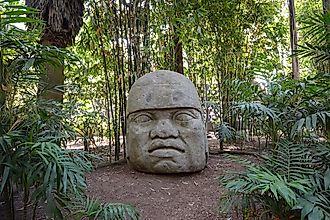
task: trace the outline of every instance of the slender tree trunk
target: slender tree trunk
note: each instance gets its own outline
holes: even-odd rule
[[[109,155],[109,161],[112,162],[112,151],[111,153],[112,148],[112,144],[111,123],[111,119],[112,121],[114,116],[113,105],[112,100],[113,100],[111,92],[110,80],[109,71],[106,58],[105,49],[102,34],[99,38],[98,45],[101,49],[102,62],[103,66],[103,71],[105,76],[106,84],[106,90],[105,94],[106,98],[107,118],[108,137],[109,139],[108,143]],[[99,20],[100,16],[99,9],[95,1],[94,2],[94,6],[96,15],[97,29],[102,27]]]
[[[173,28],[174,36],[174,46],[175,46],[174,50],[175,68],[176,72],[183,74],[184,74],[183,63],[183,46],[179,36],[178,29],[180,29],[180,25],[179,22],[175,21],[176,25],[175,23]],[[179,12],[176,12],[176,17],[180,18],[181,16]],[[178,10],[177,8],[176,10]]]
[[[174,41],[175,47],[175,60],[176,72],[183,74],[184,74],[183,63],[183,53],[182,42],[181,42],[179,37],[176,32],[175,35]]]
[[[119,94],[120,104],[120,113],[119,122],[121,126],[121,133],[123,141],[122,140],[122,145],[121,145],[123,149],[124,158],[126,158],[126,119],[125,121],[126,113],[126,95],[125,90],[126,92],[125,71],[125,61],[124,59],[125,49],[124,41],[121,41],[121,52],[120,61],[121,65],[119,66],[120,72],[119,78],[120,86]],[[124,5],[124,3],[120,0],[119,3],[119,15],[120,35],[121,39],[127,39],[127,35],[126,33],[127,31],[125,27],[125,19],[126,15]],[[141,71],[144,71],[143,67]]]
[[[327,12],[329,12],[330,8],[330,0],[323,0],[323,11],[325,15]]]
[[[296,56],[295,52],[297,49],[297,29],[296,24],[295,11],[294,0],[289,0],[289,5],[290,23],[290,38],[291,46],[292,64],[292,79],[296,79],[297,81],[300,77],[299,68],[299,63],[297,55]]]
[[[24,188],[23,197],[23,220],[26,220],[27,218],[28,212],[27,207],[28,209],[29,197],[29,188],[25,186]]]
[[[36,213],[38,205],[38,201],[35,201],[33,205],[32,218],[32,220],[36,220]]]
[[[330,0],[323,0],[323,12],[325,16],[328,13],[330,13]],[[330,71],[330,60],[328,60],[324,62],[323,66],[324,72],[329,73]],[[328,23],[327,28],[328,33],[330,33],[330,23],[329,25]],[[330,40],[328,37],[327,40],[327,45],[330,45]],[[329,131],[329,127],[328,125],[328,129]]]
[[[5,186],[2,194],[0,194],[0,202],[3,198],[4,202],[4,204],[3,205],[5,210],[4,213],[1,213],[1,217],[2,217],[5,219],[11,220],[15,220],[15,210],[13,198],[13,191],[11,185],[7,183]]]
[[[330,0],[323,0],[323,13],[325,14],[330,13]],[[330,135],[330,120],[328,117],[326,120],[326,125],[324,131],[329,137]],[[330,73],[330,62],[328,59],[323,65],[324,72],[326,73]],[[330,32],[330,25],[327,26],[327,31]],[[328,37],[327,39],[327,43],[329,46],[330,42],[330,40]]]
[[[132,39],[133,43],[132,44],[133,48],[134,68],[134,73],[137,78],[133,80],[135,81],[136,80],[143,75],[142,70],[142,64],[141,66],[142,61],[140,47],[141,38],[140,35],[141,27],[141,23],[138,16],[139,14],[139,8],[141,4],[141,1],[139,0],[137,1],[133,1],[133,6],[132,11],[133,15],[132,28]]]
[[[151,37],[150,32],[149,22],[150,18],[150,0],[146,0],[145,3],[145,7],[144,5],[143,12],[144,12],[141,20],[142,20],[143,32],[142,36],[143,40],[142,39],[143,44],[143,48],[145,48],[145,51],[143,52],[142,67],[142,71],[143,69],[144,73],[147,73],[151,71],[150,62],[151,55],[150,40]]]
[[[134,82],[134,77],[133,72],[134,72],[133,68],[134,68],[133,58],[133,54],[132,37],[132,24],[131,20],[132,12],[132,7],[130,6],[125,5],[125,7],[127,11],[127,27],[126,25],[127,31],[127,37],[126,35],[127,43],[128,62],[128,89],[130,89]]]
[[[0,49],[0,112],[3,107],[5,103],[6,98],[6,94],[5,87],[6,89],[5,82],[5,76],[2,56],[2,52]],[[2,124],[0,124],[0,135],[2,130],[1,128]]]
[[[174,70],[179,73],[184,74],[183,63],[183,46],[180,37],[179,32],[181,24],[176,20],[173,20],[173,36],[174,46],[173,50],[174,54]],[[180,5],[178,5],[178,2],[174,1],[174,5],[175,15],[176,18],[181,18],[182,16],[180,12]]]

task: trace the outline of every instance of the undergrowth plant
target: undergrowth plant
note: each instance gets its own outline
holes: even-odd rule
[[[36,13],[35,9],[15,4],[16,1],[1,1],[0,11],[0,104],[0,197],[4,198],[6,215],[10,219],[37,219],[37,207],[42,205],[48,218],[57,219],[74,218],[79,219],[83,218],[94,219],[138,219],[139,215],[132,206],[123,204],[102,203],[95,199],[89,198],[85,192],[87,186],[85,173],[92,171],[93,167],[92,161],[99,159],[95,156],[79,150],[68,150],[64,148],[65,144],[76,137],[76,133],[69,120],[77,108],[74,104],[43,100],[39,98],[39,80],[43,73],[45,64],[55,65],[63,61],[76,61],[75,56],[65,51],[54,47],[44,46],[37,43],[40,31],[21,29],[12,24],[28,22],[41,22],[27,16]],[[23,205],[21,215],[17,211],[17,203],[20,198]]]
[[[93,167],[92,161],[97,160],[97,157],[80,150],[68,150],[61,147],[65,141],[73,138],[74,133],[72,129],[64,123],[64,106],[57,106],[46,101],[35,101],[24,107],[31,110],[19,114],[23,119],[17,119],[12,128],[0,136],[0,162],[1,170],[0,193],[5,195],[9,203],[13,205],[14,199],[13,194],[15,190],[22,193],[23,211],[22,219],[35,219],[38,205],[44,206],[48,216],[57,219],[63,219],[67,214],[80,220],[81,213],[85,217],[96,219],[124,219],[126,215],[132,219],[138,219],[138,215],[132,206],[123,204],[101,204],[98,200],[88,198],[85,194],[85,190],[87,185],[84,173],[92,171]],[[15,214],[15,206],[11,206],[11,213]],[[99,212],[103,214],[98,215],[94,212]],[[32,211],[32,216],[27,213]],[[32,210],[28,210],[32,204]]]
[[[325,64],[330,60],[328,35],[329,19],[329,13],[323,15],[311,17],[306,26],[307,34],[313,34],[312,42],[319,42],[314,46],[308,43],[302,48],[301,55],[312,59],[318,73],[298,81],[293,80],[280,76],[268,79],[264,90],[254,102],[244,102],[234,105],[234,109],[238,109],[244,118],[256,118],[261,122],[257,125],[271,125],[271,129],[263,129],[263,135],[271,137],[273,147],[268,151],[268,155],[263,156],[261,162],[256,164],[250,161],[235,158],[246,169],[241,172],[228,173],[220,177],[220,182],[227,190],[220,203],[220,211],[227,213],[231,211],[236,212],[239,217],[245,219],[287,219],[330,220],[330,138],[329,134],[330,108],[329,99],[330,95],[329,76],[329,70]]]
[[[220,182],[228,191],[220,200],[221,213],[230,210],[235,210],[242,214],[244,219],[250,219],[253,217],[257,219],[306,219],[330,219],[330,198],[330,164],[324,161],[314,154],[310,145],[298,144],[287,141],[283,141],[278,143],[276,148],[270,156],[263,156],[263,160],[261,164],[255,164],[250,161],[236,158],[235,161],[241,163],[245,167],[245,171],[226,174],[220,178]],[[314,144],[314,149],[318,151],[329,152],[330,145]],[[326,146],[327,149],[320,149]],[[322,166],[321,170],[318,166]]]

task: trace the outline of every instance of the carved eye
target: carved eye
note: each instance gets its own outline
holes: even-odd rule
[[[196,118],[195,115],[194,116],[191,112],[187,111],[182,111],[184,112],[179,112],[175,115],[174,119],[178,121],[185,122],[189,121]]]
[[[133,120],[134,122],[139,123],[144,123],[149,122],[153,120],[151,116],[147,114],[140,114],[136,116]]]

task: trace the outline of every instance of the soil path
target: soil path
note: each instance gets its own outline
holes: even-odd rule
[[[191,174],[163,175],[159,175],[142,173],[131,170],[126,163],[100,168],[87,176],[88,184],[88,194],[107,202],[116,202],[127,203],[135,206],[140,214],[142,220],[210,220],[225,219],[218,214],[217,205],[220,196],[223,190],[219,185],[217,178],[226,171],[231,169],[235,169],[235,165],[239,169],[238,165],[234,164],[221,155],[211,155],[206,169],[200,172]]]
[[[208,161],[207,168],[200,172],[189,174],[164,175],[148,174],[135,171],[129,168],[125,162],[110,165],[98,168],[87,175],[88,188],[87,189],[88,194],[92,197],[100,199],[105,202],[120,203],[132,204],[140,214],[140,220],[222,220],[229,219],[234,220],[238,217],[230,216],[220,216],[218,212],[218,201],[224,190],[219,184],[218,177],[230,170],[242,170],[240,165],[226,158],[224,154],[218,155],[211,154]],[[18,193],[15,197],[17,204],[17,219],[22,219],[22,208],[21,195]],[[218,143],[214,138],[209,140],[210,152],[216,152],[219,148]],[[46,219],[44,210],[41,206],[38,210],[38,219]],[[0,220],[7,219],[2,215],[4,208],[0,199]],[[242,158],[256,159],[251,156],[241,155]],[[232,146],[226,146],[226,149],[237,149]]]

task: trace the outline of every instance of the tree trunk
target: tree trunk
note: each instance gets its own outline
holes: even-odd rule
[[[78,33],[83,23],[84,0],[78,0],[25,0],[26,5],[40,10],[38,17],[46,23],[40,43],[44,45],[51,45],[60,48],[64,48],[68,46],[73,42],[75,37]],[[45,64],[45,74],[41,79],[39,87],[43,92],[40,97],[44,99],[62,101],[63,99],[63,92],[55,88],[64,85],[64,68],[63,64],[59,62],[59,65],[54,65],[51,63]],[[33,24],[32,26],[29,28],[33,28]]]
[[[39,85],[39,89],[41,90],[40,98],[47,100],[53,100],[63,102],[63,89],[59,87],[64,86],[64,64],[59,61],[54,60],[56,61],[52,62],[45,63],[45,70],[44,74],[41,78]],[[70,44],[68,40],[68,35],[64,40],[63,37],[66,36],[56,32],[52,32],[50,29],[46,28],[40,41],[41,45],[55,46],[59,48],[64,48]]]
[[[182,41],[181,43],[179,37],[175,32],[174,44],[175,42],[175,60],[176,72],[183,74],[184,74],[183,63],[183,56]]]
[[[55,65],[50,63],[46,63],[45,66],[45,75],[42,76],[39,84],[39,88],[41,91],[40,98],[48,100],[53,100],[61,102],[63,102],[63,93],[62,88],[58,88],[63,85],[64,85],[64,66],[61,64]]]
[[[1,202],[4,210],[4,211],[0,216],[1,217],[4,219],[11,220],[15,220],[15,210],[13,200],[13,196],[12,194],[13,192],[11,188],[8,183],[5,186],[2,194],[0,194],[0,204]]]
[[[292,79],[298,80],[300,77],[299,68],[299,64],[297,55],[295,54],[297,49],[297,29],[296,24],[295,11],[294,0],[289,0],[289,5],[290,23],[290,38],[291,46],[292,64]]]
[[[174,52],[174,63],[175,71],[179,73],[184,74],[183,63],[183,47],[182,42],[181,42],[179,33],[180,27],[181,25],[179,24],[181,23],[176,20],[174,20],[173,28]],[[181,10],[179,5],[175,5],[176,14],[175,12],[176,18],[178,18],[182,17],[182,16],[179,10]],[[176,2],[175,4],[177,4]]]
[[[323,11],[325,15],[327,12],[329,12],[330,8],[330,0],[323,0]]]
[[[5,103],[6,98],[5,79],[3,62],[2,55],[2,51],[0,51],[0,112],[3,107]],[[0,126],[0,134],[1,134],[1,130],[2,130]],[[0,124],[1,127],[2,125]]]

